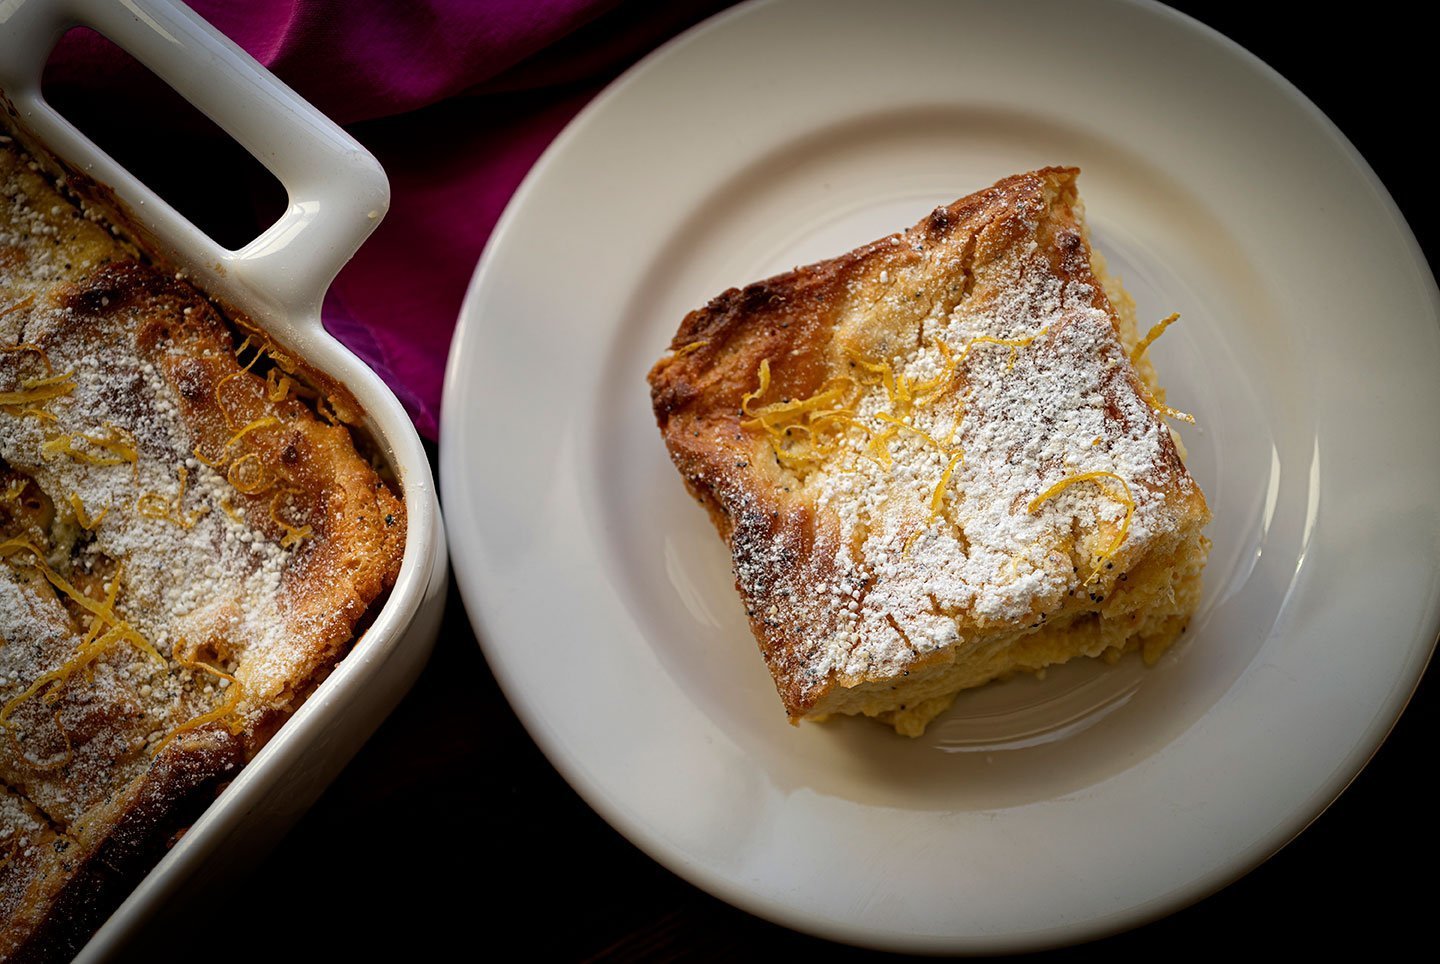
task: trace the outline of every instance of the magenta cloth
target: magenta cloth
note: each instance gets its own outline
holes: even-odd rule
[[[441,385],[449,342],[467,284],[491,230],[524,175],[565,123],[609,80],[659,43],[724,5],[722,0],[623,3],[618,0],[413,0],[407,4],[384,0],[191,0],[194,9],[377,154],[392,181],[392,206],[386,220],[336,280],[324,305],[325,326],[380,373],[405,404],[422,434],[435,439],[438,429]],[[142,101],[164,93],[146,73],[90,33],[68,34],[53,56],[46,83],[92,91],[123,91]]]

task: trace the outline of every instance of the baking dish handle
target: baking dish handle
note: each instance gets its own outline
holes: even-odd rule
[[[239,283],[284,325],[319,324],[319,305],[330,282],[379,222],[389,204],[389,184],[378,162],[357,142],[188,8],[165,0],[10,0],[0,3],[0,82],[22,122],[62,156],[94,158],[83,173],[111,187],[137,222],[173,251],[192,253],[193,268],[225,287]],[[78,24],[92,27],[131,54],[249,151],[275,175],[289,193],[288,210],[279,220],[242,249],[230,251],[213,241],[90,141],[48,105],[40,95],[40,76],[52,48],[65,31]]]

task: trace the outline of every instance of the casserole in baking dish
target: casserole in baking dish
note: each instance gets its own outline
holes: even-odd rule
[[[140,20],[104,5],[20,4],[0,42],[0,78],[9,129],[0,154],[0,635],[0,953],[68,957],[159,858],[165,856],[88,949],[112,951],[201,865],[218,874],[230,859],[276,837],[332,777],[414,679],[432,643],[446,571],[437,508],[423,450],[393,395],[319,328],[318,304],[329,279],[378,220],[388,192],[374,160],[187,11],[157,4]],[[35,87],[40,63],[65,25],[86,21],[125,46],[272,166],[292,195],[291,213],[238,253],[218,248],[95,149],[44,104]],[[281,143],[281,153],[257,149],[256,137]],[[192,85],[203,62],[207,83]]]

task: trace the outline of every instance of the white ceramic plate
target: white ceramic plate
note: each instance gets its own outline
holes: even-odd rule
[[[1096,936],[1172,911],[1235,878],[1281,846],[1342,790],[1383,738],[1418,680],[1437,632],[1437,437],[1425,422],[1440,406],[1440,316],[1434,282],[1404,222],[1364,161],[1311,103],[1251,55],[1195,22],[1161,7],[1111,2],[1074,17],[1068,4],[790,2],[749,5],[708,22],[645,60],[584,112],[537,165],[496,230],[463,308],[446,385],[441,468],[458,582],[493,670],[542,750],[594,808],[638,845],[687,879],[757,914],[825,936],[889,948],[984,951],[1039,946]],[[644,376],[685,313],[725,288],[842,251],[902,227],[1003,175],[1050,163],[1078,163],[1094,237],[1149,319],[1178,309],[1184,320],[1153,349],[1172,402],[1198,416],[1186,434],[1191,466],[1215,510],[1205,600],[1188,636],[1157,667],[1078,665],[970,693],[917,742],[863,721],[788,727],[735,595],[725,551],[669,464],[650,411]]]

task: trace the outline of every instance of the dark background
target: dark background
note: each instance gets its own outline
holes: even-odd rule
[[[451,603],[434,658],[416,688],[303,821],[238,890],[241,904],[227,899],[191,921],[208,957],[253,957],[261,946],[292,956],[369,959],[385,953],[478,956],[504,946],[545,959],[730,959],[751,954],[853,960],[881,957],[799,935],[735,910],[682,881],[644,856],[590,811],[536,750],[492,680],[452,586]],[[1203,955],[1266,951],[1297,955],[1426,946],[1435,895],[1436,824],[1428,784],[1436,717],[1433,671],[1387,743],[1341,799],[1294,843],[1243,879],[1193,907],[1129,933],[1049,955],[1061,959],[1144,956],[1181,950]],[[1435,190],[1421,175],[1423,149],[1415,144],[1432,126],[1434,78],[1429,32],[1379,4],[1342,19],[1318,15],[1311,6],[1175,3],[1266,60],[1320,106],[1369,160],[1408,218],[1433,266],[1435,262]]]

